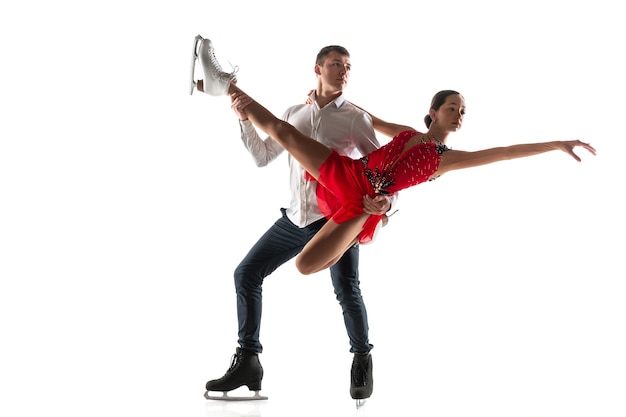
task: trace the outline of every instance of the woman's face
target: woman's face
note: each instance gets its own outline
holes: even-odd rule
[[[456,132],[461,128],[465,111],[465,103],[463,97],[458,94],[454,94],[447,97],[443,105],[437,111],[431,110],[431,117],[438,128],[439,128],[447,132]]]

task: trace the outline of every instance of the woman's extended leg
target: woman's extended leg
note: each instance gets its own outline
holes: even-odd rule
[[[333,150],[305,135],[288,123],[276,117],[268,110],[257,102],[253,100],[245,109],[246,113],[253,123],[255,125],[273,138],[291,154],[303,167],[310,174],[317,179],[319,176],[319,168],[326,160]],[[231,83],[228,92],[229,95],[237,92],[244,92],[239,87]]]

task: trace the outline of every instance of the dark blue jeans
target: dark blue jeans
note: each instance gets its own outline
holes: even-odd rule
[[[234,276],[237,298],[237,309],[239,325],[238,340],[240,347],[253,350],[260,353],[263,349],[260,340],[260,326],[262,310],[262,286],[264,279],[279,267],[299,254],[307,243],[327,221],[322,219],[304,228],[299,228],[288,219],[285,213],[285,209],[281,209],[282,217],[275,222],[250,250],[235,270]],[[344,320],[351,347],[350,351],[356,353],[367,353],[373,348],[368,339],[368,327],[367,312],[360,292],[358,267],[359,259],[359,246],[354,244],[330,270],[334,291],[343,311]]]

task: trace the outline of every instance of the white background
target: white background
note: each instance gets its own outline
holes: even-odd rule
[[[197,33],[213,39],[219,59],[238,66],[239,85],[278,115],[315,87],[314,57],[322,46],[339,43],[351,51],[353,70],[347,97],[382,118],[420,128],[434,92],[454,88],[465,96],[468,109],[464,128],[449,139],[450,147],[469,150],[522,142],[580,138],[597,147],[597,157],[581,152],[581,164],[561,152],[459,172],[402,193],[397,213],[375,243],[361,248],[361,285],[369,313],[377,388],[361,415],[622,416],[626,414],[624,199],[624,16],[617,1],[434,2],[268,1],[5,2],[0,8],[0,103],[0,226],[1,414],[9,416],[208,416],[351,415],[356,412],[348,393],[351,353],[327,272],[304,277],[289,262],[265,281],[262,339],[267,403],[226,406],[203,399],[205,381],[223,375],[237,343],[233,270],[254,242],[270,226],[288,200],[287,157],[258,170],[239,141],[239,128],[227,97],[188,96],[188,78],[192,39]]]

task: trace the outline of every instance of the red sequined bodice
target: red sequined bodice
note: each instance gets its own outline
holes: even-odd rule
[[[410,139],[422,133],[415,131],[403,131],[384,146],[357,160],[352,159],[334,152],[320,168],[320,176],[318,180],[323,186],[317,186],[318,203],[327,218],[331,218],[339,224],[363,213],[362,199],[364,195],[374,196],[378,194],[388,195],[429,180],[438,168],[442,153],[449,150],[445,145],[432,142],[420,142],[405,148]],[[375,227],[382,216],[370,216],[358,240],[363,243],[371,240]]]

